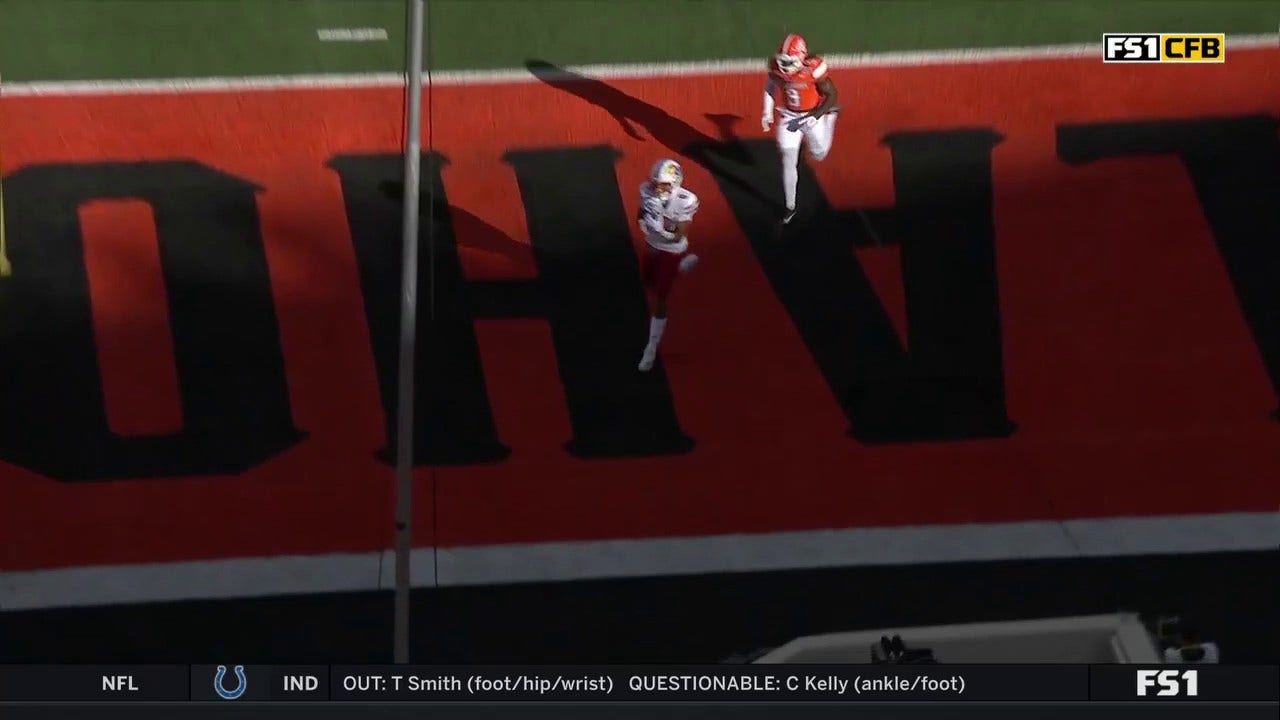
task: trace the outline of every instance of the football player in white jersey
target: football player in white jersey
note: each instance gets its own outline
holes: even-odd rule
[[[688,251],[688,229],[699,206],[698,197],[683,186],[683,169],[677,161],[663,158],[653,165],[649,178],[640,185],[639,225],[646,241],[644,268],[645,284],[655,297],[648,341],[639,364],[639,371],[646,372],[653,367],[667,320],[667,299],[677,277],[692,270],[699,259]]]

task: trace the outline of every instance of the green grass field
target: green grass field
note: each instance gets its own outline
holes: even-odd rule
[[[654,62],[765,55],[786,31],[806,32],[814,48],[826,52],[865,52],[1097,42],[1103,32],[1162,31],[1274,33],[1280,25],[1280,1],[1264,0],[672,0],[659,4],[646,0],[431,0],[428,4],[428,63],[433,70],[510,68],[533,56],[561,63]],[[11,81],[393,71],[401,68],[405,4],[400,0],[0,0],[0,75]],[[318,41],[317,28],[384,27],[386,41],[357,43]]]

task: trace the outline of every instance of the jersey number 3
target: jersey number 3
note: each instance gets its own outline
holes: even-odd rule
[[[789,106],[794,107],[798,107],[801,103],[801,96],[799,90],[793,87],[786,87],[785,92],[786,98]]]

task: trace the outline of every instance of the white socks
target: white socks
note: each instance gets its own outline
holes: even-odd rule
[[[798,175],[799,148],[782,150],[782,167],[785,203],[787,210],[795,210]]]
[[[638,367],[640,371],[646,372],[652,369],[656,359],[658,347],[666,324],[666,318],[660,319],[653,316],[650,323],[650,331],[648,343],[645,348]]]
[[[667,321],[665,318],[660,319],[655,317],[651,318],[649,338],[648,343],[648,347],[656,351],[661,340]]]

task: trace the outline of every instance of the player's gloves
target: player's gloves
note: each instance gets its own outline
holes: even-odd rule
[[[774,120],[774,116],[772,112],[767,112],[762,115],[761,122],[762,131],[768,132],[770,129]]]

